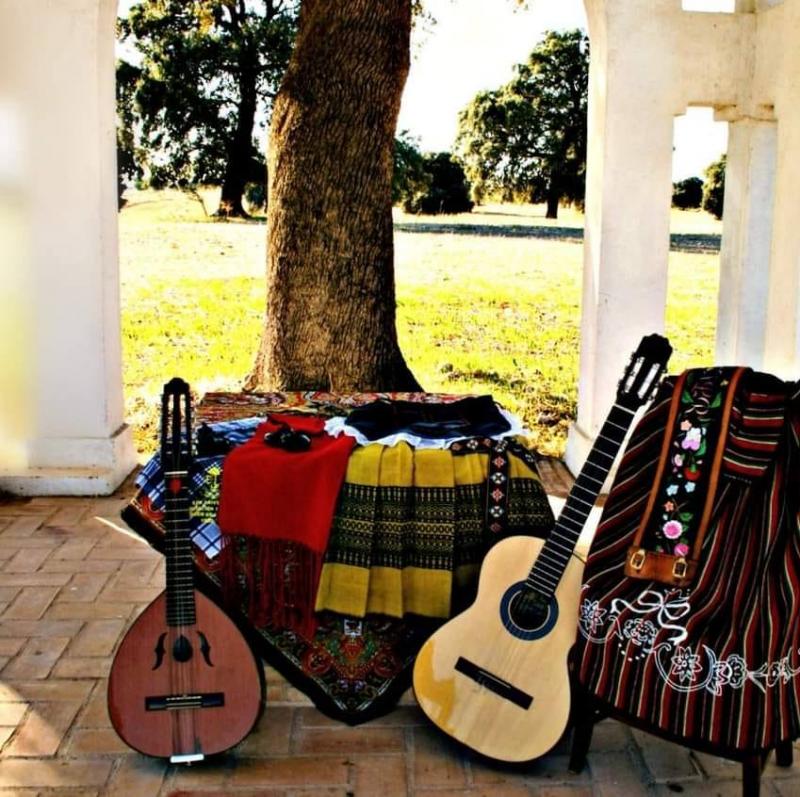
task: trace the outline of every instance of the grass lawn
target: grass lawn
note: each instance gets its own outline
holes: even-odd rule
[[[556,221],[545,220],[542,207],[497,205],[477,208],[473,213],[447,217],[396,216],[396,268],[399,335],[405,356],[420,382],[430,391],[492,393],[503,405],[520,414],[532,430],[535,443],[543,453],[562,454],[568,425],[574,419],[577,391],[583,217],[566,208]],[[259,339],[264,300],[265,227],[259,222],[221,223],[207,220],[199,203],[172,192],[134,194],[120,216],[120,233],[123,348],[127,414],[143,459],[156,448],[159,400],[162,384],[175,374],[184,377],[200,393],[214,389],[238,389],[253,362]],[[712,363],[718,271],[717,239],[721,225],[703,212],[673,212],[673,239],[666,330],[675,348],[672,370]]]

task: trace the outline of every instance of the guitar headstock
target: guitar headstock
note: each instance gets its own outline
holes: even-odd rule
[[[632,357],[618,386],[616,400],[618,404],[635,411],[650,399],[664,372],[673,350],[667,339],[660,335],[653,334],[643,337]]]
[[[186,474],[192,461],[192,434],[191,395],[188,383],[179,378],[174,378],[164,386],[162,397],[161,438],[161,461],[165,474]]]

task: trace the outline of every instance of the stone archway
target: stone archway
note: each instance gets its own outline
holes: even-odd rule
[[[0,153],[0,192],[13,199],[17,257],[8,270],[17,287],[15,305],[21,320],[11,347],[22,353],[25,365],[6,374],[10,394],[18,398],[5,416],[13,418],[13,428],[2,430],[16,442],[17,461],[2,462],[0,487],[21,494],[101,494],[111,492],[136,464],[130,433],[123,419],[117,229],[115,146],[115,36],[116,0],[62,0],[42,5],[19,0],[0,0],[0,121],[9,137]]]

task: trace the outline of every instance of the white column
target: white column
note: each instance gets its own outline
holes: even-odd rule
[[[800,187],[800,83],[795,90],[795,103],[783,107],[775,106],[778,119],[777,166],[776,170],[774,210],[774,229],[770,258],[769,284],[765,326],[765,368],[787,379],[800,379],[800,201],[798,193]]]
[[[113,0],[69,0],[32,4],[23,0],[0,0],[0,107],[10,108],[14,126],[21,131],[16,206],[26,231],[24,245],[16,247],[16,268],[25,271],[29,332],[18,344],[28,364],[27,374],[16,377],[17,388],[26,394],[27,427],[20,431],[26,462],[6,463],[0,475],[0,488],[23,494],[103,494],[112,491],[136,464],[130,433],[123,420],[117,246],[115,151],[114,35],[116,4]]]
[[[800,379],[800,157],[800,33],[800,0],[787,0],[772,7],[767,6],[759,13],[759,66],[755,91],[760,104],[773,106],[777,120],[776,165],[773,234],[769,265],[770,273],[766,315],[765,344],[765,368],[785,378]]]
[[[677,101],[669,84],[672,66],[670,48],[656,46],[659,19],[647,19],[646,9],[640,7],[636,13],[626,13],[621,3],[613,9],[596,2],[594,8],[603,7],[602,14],[590,15],[592,58],[590,74],[589,123],[578,419],[569,432],[565,462],[574,473],[580,468],[615,396],[617,384],[627,360],[643,334],[663,331],[669,247],[673,121]],[[653,45],[649,50],[639,45],[649,39]],[[629,40],[634,30],[636,42]]]
[[[760,369],[765,366],[766,337],[776,166],[776,123],[769,121],[746,119],[730,122],[726,171],[717,326],[716,361],[721,364],[740,364]]]

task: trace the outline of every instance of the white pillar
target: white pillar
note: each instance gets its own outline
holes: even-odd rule
[[[777,121],[776,164],[773,235],[770,256],[770,279],[766,316],[765,345],[765,368],[785,378],[800,379],[800,156],[800,24],[800,0],[786,0],[759,13],[759,67],[754,91],[761,104],[773,107]]]
[[[0,102],[19,134],[15,208],[26,230],[24,244],[16,246],[16,263],[29,312],[28,333],[18,346],[27,353],[28,373],[16,375],[16,390],[26,396],[27,426],[18,430],[25,462],[5,463],[0,475],[0,488],[23,494],[103,494],[112,491],[136,464],[131,435],[123,420],[116,202],[114,56],[115,1],[111,0],[61,0],[38,5],[21,0],[0,0]]]
[[[626,362],[642,335],[663,330],[666,298],[671,190],[673,118],[678,109],[674,90],[669,86],[670,62],[659,47],[643,48],[640,43],[659,36],[659,15],[647,21],[640,8],[641,30],[630,26],[637,15],[625,13],[617,3],[618,14],[605,3],[588,4],[592,56],[589,95],[589,124],[578,418],[569,433],[565,460],[572,472],[579,470],[610,407]]]
[[[741,364],[762,369],[765,364],[767,319],[776,167],[776,125],[774,121],[746,119],[730,122],[725,185],[723,230],[721,251],[716,350],[716,361],[721,364]]]
[[[585,0],[591,44],[585,246],[578,415],[567,442],[566,463],[574,473],[581,465],[613,399],[624,361],[643,333],[663,331],[668,269],[673,127],[674,117],[693,104],[727,109],[738,118],[763,118],[752,90],[756,56],[756,15],[742,6],[736,14],[687,12],[678,0]],[[755,258],[763,247],[763,236],[743,243],[730,235],[726,243],[730,256],[723,288],[726,302],[747,283],[737,278],[740,253],[750,247]],[[746,334],[757,321],[752,319],[739,320],[745,302],[742,296],[725,319],[723,336]],[[763,212],[742,196],[738,200],[751,231],[763,227]],[[749,165],[736,162],[735,171],[746,175]],[[765,156],[758,145],[754,156],[763,161]],[[752,270],[744,269],[752,283]]]

